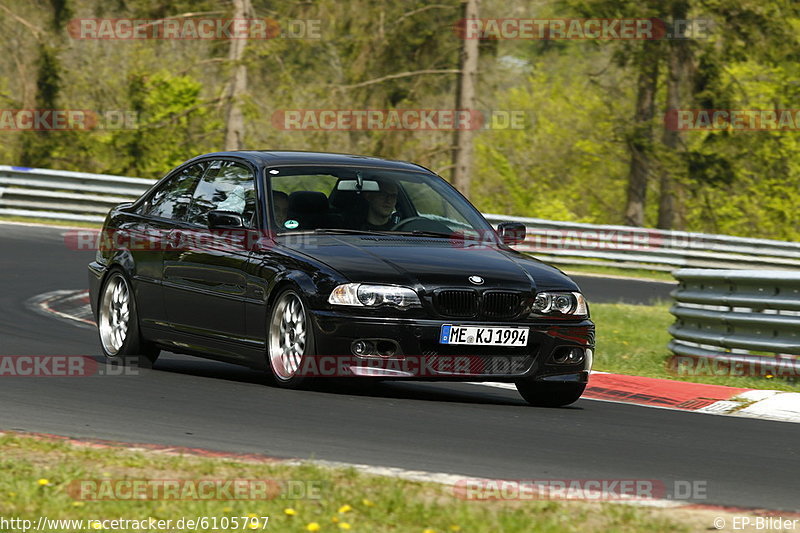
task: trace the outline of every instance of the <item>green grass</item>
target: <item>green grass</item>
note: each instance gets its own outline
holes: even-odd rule
[[[636,507],[612,503],[549,501],[465,501],[454,496],[452,487],[362,474],[352,469],[335,469],[306,465],[292,466],[275,463],[250,463],[227,459],[133,451],[122,448],[82,447],[65,442],[14,434],[2,434],[0,440],[0,516],[38,520],[39,515],[54,519],[170,519],[208,517],[268,516],[268,530],[274,531],[449,532],[515,531],[562,532],[675,532],[705,529],[711,521],[706,511],[681,511]],[[312,481],[322,487],[317,499],[287,499],[282,494],[274,499],[258,501],[86,501],[73,498],[67,490],[71,482],[86,480],[165,479],[263,479]]]
[[[97,223],[81,221],[56,220],[44,218],[28,217],[2,215],[0,218],[0,222],[19,222],[41,224],[62,227],[75,227],[98,228],[102,228],[102,223]]]
[[[669,312],[669,303],[664,303],[659,305],[648,306],[621,304],[591,304],[592,317],[597,327],[597,345],[593,368],[594,370],[625,374],[746,388],[767,389],[800,392],[800,384],[791,382],[785,379],[772,379],[756,377],[718,376],[678,376],[668,371],[666,364],[671,354],[667,349],[667,345],[671,338],[667,328],[674,322],[674,318]]]
[[[638,269],[632,269],[598,265],[555,265],[570,275],[592,274],[650,280],[677,282],[670,272],[656,270]]]

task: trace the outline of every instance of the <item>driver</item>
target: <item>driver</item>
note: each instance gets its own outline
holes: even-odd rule
[[[366,219],[361,228],[365,230],[389,230],[393,228],[396,223],[390,218],[395,209],[398,195],[398,188],[395,182],[390,181],[378,180],[380,191],[363,191],[363,197],[367,204],[367,214]]]

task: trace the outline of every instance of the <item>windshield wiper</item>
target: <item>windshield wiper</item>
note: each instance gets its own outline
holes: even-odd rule
[[[413,230],[411,231],[401,231],[391,232],[396,235],[409,236],[438,237],[445,238],[455,238],[464,239],[463,235],[461,235],[454,233],[449,233],[433,231],[425,230]]]
[[[345,228],[319,228],[312,231],[316,234],[342,234],[365,235],[373,235],[378,234],[380,235],[395,234],[398,232],[394,232],[382,230],[365,230]]]
[[[481,241],[473,236],[455,232],[449,233],[426,230],[414,230],[409,232],[394,232],[394,234],[417,236],[437,237],[467,241],[473,241],[477,243]]]
[[[293,235],[311,233],[325,235],[334,235],[338,234],[349,235],[371,235],[394,236],[431,237],[447,239],[455,239],[463,241],[471,241],[480,242],[469,236],[458,233],[451,233],[423,230],[402,231],[380,230],[341,228],[318,228],[314,230],[296,232],[292,232]]]

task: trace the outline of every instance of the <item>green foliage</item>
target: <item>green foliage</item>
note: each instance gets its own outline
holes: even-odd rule
[[[59,92],[61,88],[61,68],[56,48],[40,43],[38,49],[36,87],[36,108],[41,109],[58,109]],[[22,138],[22,142],[20,159],[23,165],[30,166],[46,166],[57,144],[49,132],[34,132]]]
[[[202,84],[189,76],[175,76],[162,71],[154,74],[135,73],[130,76],[128,94],[137,120],[136,129],[115,131],[109,135],[108,143],[121,156],[114,160],[115,168],[110,168],[108,172],[149,177],[160,177],[166,171],[193,156],[213,149],[213,144],[205,137],[221,129],[221,120],[213,114],[208,104],[201,99]]]
[[[476,139],[477,166],[473,199],[483,211],[541,218],[597,222],[619,222],[619,199],[624,193],[627,152],[620,133],[628,116],[623,97],[632,90],[629,84],[619,82],[617,68],[610,64],[609,54],[583,46],[568,51],[550,51],[529,67],[532,72],[520,85],[501,92],[497,97],[497,110],[525,110],[527,119],[522,130],[484,130]],[[576,72],[582,69],[592,72],[594,64],[597,74],[593,76],[575,76]]]

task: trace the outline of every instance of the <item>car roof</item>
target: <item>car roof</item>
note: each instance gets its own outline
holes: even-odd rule
[[[274,166],[304,165],[315,166],[334,165],[363,166],[402,170],[421,171],[432,173],[429,169],[410,162],[392,160],[369,156],[333,153],[298,151],[281,151],[241,150],[209,153],[197,157],[192,160],[211,157],[238,157],[246,159],[253,163],[269,167]]]

